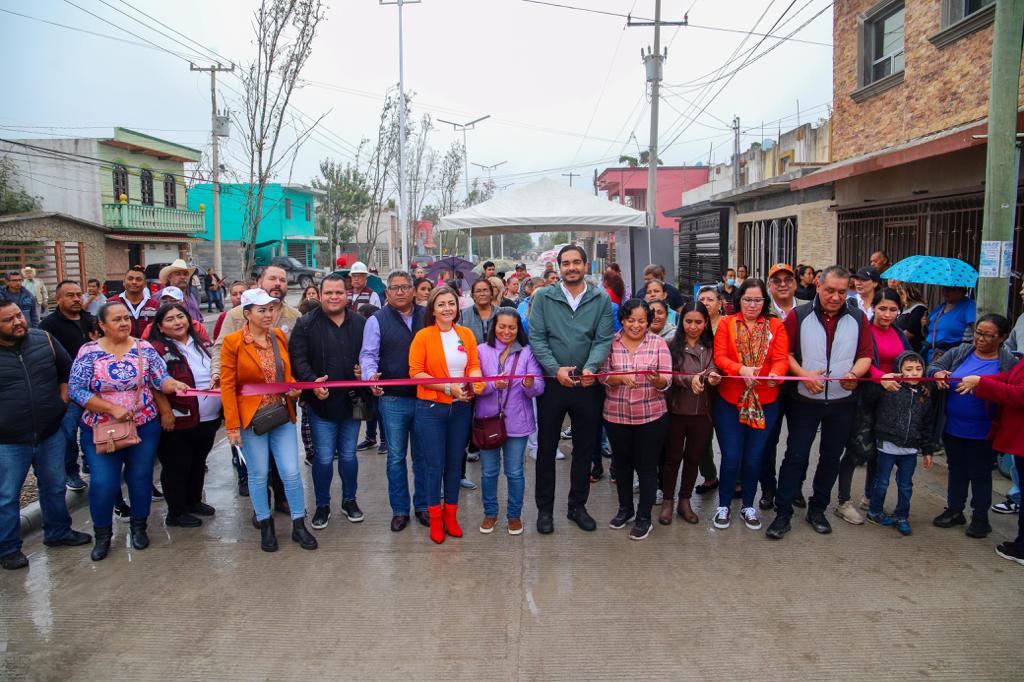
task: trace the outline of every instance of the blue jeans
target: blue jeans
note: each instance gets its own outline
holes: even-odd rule
[[[0,556],[5,556],[21,550],[22,543],[20,536],[20,493],[30,466],[34,469],[37,480],[39,498],[43,521],[44,541],[60,540],[71,532],[71,519],[65,503],[65,482],[64,461],[65,441],[63,433],[59,430],[38,444],[0,444]]]
[[[356,448],[361,422],[353,419],[334,421],[319,417],[311,408],[308,413],[314,445],[315,458],[312,467],[312,474],[316,507],[328,506],[330,502],[330,488],[333,477],[333,465],[335,452],[338,456],[338,470],[342,485],[342,501],[346,502],[356,499],[358,471],[358,461],[356,455]]]
[[[524,455],[528,436],[508,437],[502,447],[479,452],[482,467],[481,488],[485,517],[496,517],[499,509],[497,495],[499,474],[503,458],[507,487],[508,500],[507,505],[507,518],[512,519],[521,517],[525,486],[524,467]]]
[[[267,489],[270,455],[272,454],[285,489],[285,493],[291,512],[292,519],[304,518],[305,514],[303,483],[300,476],[298,460],[297,435],[294,422],[290,421],[263,435],[257,435],[250,429],[241,430],[242,448],[248,470],[248,485],[254,510],[259,521],[270,518],[271,514]]]
[[[870,503],[870,513],[881,515],[893,468],[897,468],[896,481],[898,492],[898,502],[893,514],[894,519],[903,520],[908,519],[913,486],[912,479],[916,466],[917,454],[895,455],[878,450],[876,455],[877,471],[872,487]]]
[[[462,464],[471,426],[472,414],[472,404],[458,400],[448,404],[417,399],[414,421],[414,432],[425,455],[427,476],[426,493],[428,506],[437,506],[440,502],[441,485],[443,480],[445,504],[458,505]]]
[[[410,516],[410,507],[408,473],[406,463],[406,455],[410,448],[414,481],[414,489],[412,501],[413,507],[416,511],[425,511],[427,507],[426,483],[427,479],[426,462],[413,429],[413,422],[418,399],[414,397],[385,395],[378,398],[378,408],[384,429],[383,433],[387,444],[387,461],[386,466],[389,500],[393,516]]]
[[[1012,485],[1007,494],[1007,498],[1018,504],[1021,502],[1021,479],[1015,464],[1010,469]],[[1015,459],[1012,455],[1002,455]]]
[[[752,507],[761,471],[764,448],[779,417],[779,401],[764,404],[765,428],[758,429],[739,423],[739,407],[716,396],[713,406],[713,419],[722,455],[720,470],[719,506],[730,507],[735,491],[736,480],[742,475],[742,507]]]
[[[73,401],[68,404],[67,409],[61,423],[60,429],[66,440],[65,457],[64,456],[65,473],[67,477],[72,477],[80,474],[80,466],[78,461],[79,451],[79,429],[83,412],[83,407]]]
[[[792,501],[800,491],[807,471],[811,448],[820,426],[819,458],[812,482],[813,494],[808,501],[808,512],[824,512],[830,501],[831,491],[837,481],[840,461],[853,426],[856,404],[852,402],[827,404],[821,401],[803,401],[794,399],[788,404],[786,414],[788,434],[785,456],[779,471],[778,488],[775,499],[777,516],[789,520],[793,512]]]
[[[93,440],[93,430],[87,425],[81,425],[84,454],[90,468],[91,478],[88,492],[90,511],[94,527],[111,527],[114,503],[120,498],[122,471],[128,490],[132,518],[147,519],[150,513],[152,498],[153,473],[161,432],[159,419],[155,418],[137,428],[141,442],[134,446],[110,453],[97,453]]]
[[[207,297],[207,312],[212,312],[212,307],[216,304],[217,310],[223,312],[224,310],[223,295],[223,289],[218,289],[215,291],[207,289],[206,291]]]

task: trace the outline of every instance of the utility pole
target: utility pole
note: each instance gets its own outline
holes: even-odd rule
[[[230,128],[226,115],[222,117],[218,115],[216,93],[216,75],[218,71],[233,72],[235,67],[233,63],[227,67],[219,63],[210,67],[198,67],[190,62],[190,71],[199,72],[209,72],[211,79],[211,107],[212,175],[213,229],[214,268],[218,276],[224,277],[220,220],[220,198],[219,175],[220,170],[219,155],[219,137],[226,136]]]
[[[741,135],[740,130],[740,120],[738,116],[734,116],[732,129],[734,134],[732,162],[732,185],[734,189],[740,187],[742,184],[740,176]]]
[[[473,165],[478,166],[482,171],[486,171],[488,175],[488,183],[492,182],[492,171],[508,162],[507,161],[503,161],[496,164],[490,165],[486,165],[474,162]],[[499,240],[500,257],[504,259],[504,235],[501,233]],[[493,235],[489,239],[489,245],[490,257],[494,258],[493,247]]]
[[[661,22],[661,0],[655,0],[655,17],[653,22],[634,22],[631,18],[627,18],[627,26],[654,26],[654,42],[653,51],[649,46],[646,53],[641,49],[642,59],[646,68],[646,81],[651,84],[651,108],[648,168],[648,182],[646,202],[647,218],[648,263],[653,262],[652,249],[652,230],[656,227],[657,217],[656,201],[657,197],[658,128],[660,93],[660,82],[663,76],[663,65],[667,57],[667,47],[662,54],[660,30],[662,26],[683,26],[688,25],[686,18],[680,22]]]
[[[475,124],[480,122],[490,117],[489,114],[465,123],[460,123],[449,121],[442,119],[437,119],[439,122],[452,125],[455,132],[461,130],[463,134],[464,148],[465,189],[467,203],[470,196],[470,189],[468,172],[468,144],[467,131],[475,128]],[[467,249],[467,260],[472,261],[473,250],[472,243],[472,227],[468,229]]]
[[[569,177],[569,184],[571,188],[573,185],[573,178],[576,177],[581,177],[581,175],[573,172],[569,172],[571,173],[562,173],[561,176],[565,177]]]
[[[981,265],[978,289],[978,306],[980,312],[1005,314],[1007,310],[1016,210],[1019,167],[1019,150],[1017,144],[1017,96],[1021,72],[1020,67],[1022,52],[1021,34],[1024,29],[1024,2],[996,2],[993,35],[991,79],[986,158],[986,179],[983,216]]]
[[[399,78],[399,188],[398,215],[401,244],[401,260],[403,269],[408,269],[409,260],[408,255],[408,221],[406,213],[406,203],[407,189],[405,181],[406,175],[405,143],[406,137],[406,100],[404,84],[404,45],[403,22],[403,4],[418,4],[422,0],[379,0],[379,5],[397,5],[398,11]]]

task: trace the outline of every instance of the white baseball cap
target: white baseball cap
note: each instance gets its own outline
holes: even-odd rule
[[[369,274],[369,271],[365,263],[361,261],[356,261],[351,267],[349,273],[350,275],[355,274]]]
[[[182,302],[184,298],[183,293],[180,288],[172,286],[167,286],[158,292],[157,297],[158,300],[166,296],[170,296],[178,302]]]
[[[240,304],[244,307],[255,305],[266,305],[278,302],[278,299],[271,296],[263,289],[259,288],[249,289],[242,293],[240,300]]]

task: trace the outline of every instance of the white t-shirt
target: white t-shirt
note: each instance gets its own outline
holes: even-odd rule
[[[450,377],[463,377],[468,363],[468,350],[462,345],[463,344],[454,327],[450,330],[441,332],[442,342]]]
[[[185,344],[174,342],[179,351],[187,362],[195,380],[195,388],[201,390],[207,390],[211,388],[211,358],[198,348],[190,336]],[[221,409],[221,396],[210,396],[204,395],[198,397],[199,409],[199,417],[201,422],[211,421],[219,418]]]

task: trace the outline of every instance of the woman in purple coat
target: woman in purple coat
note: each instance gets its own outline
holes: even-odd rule
[[[520,535],[523,531],[521,516],[525,484],[523,461],[528,436],[536,429],[532,399],[545,391],[543,378],[529,378],[486,383],[483,391],[476,399],[474,416],[479,419],[503,414],[507,439],[499,448],[481,450],[482,478],[481,486],[485,517],[479,531],[486,534],[493,532],[497,522],[498,507],[497,490],[502,454],[508,490],[507,527],[509,535]],[[478,354],[483,375],[487,376],[528,374],[541,377],[543,372],[530,347],[518,312],[509,306],[498,310],[486,336],[486,342],[478,346]]]

